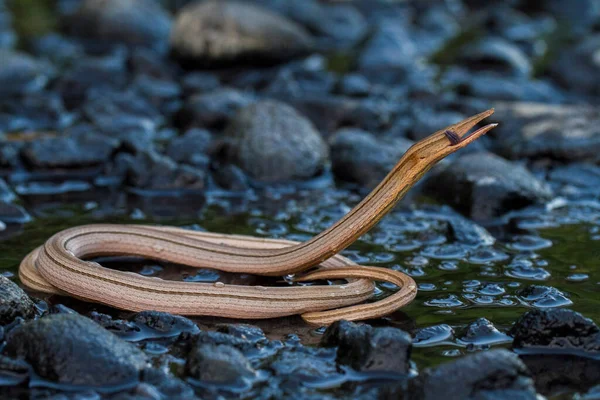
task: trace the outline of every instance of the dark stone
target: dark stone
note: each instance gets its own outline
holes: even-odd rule
[[[375,28],[375,32],[365,47],[358,61],[359,67],[362,71],[369,70],[382,70],[398,68],[403,69],[409,68],[414,64],[418,54],[417,47],[405,25],[405,21],[399,21],[393,18],[383,18]]]
[[[600,50],[600,33],[586,38],[580,43],[574,46],[567,46],[559,52],[556,60],[550,64],[550,75],[565,88],[586,94],[595,95],[600,95],[600,78],[597,77],[600,66],[600,62],[597,55]],[[571,7],[564,7],[568,9]]]
[[[458,63],[463,65],[473,72],[492,71],[501,75],[528,77],[531,73],[532,67],[526,55],[515,45],[501,38],[489,37],[485,38],[465,47],[461,52],[458,59]]]
[[[327,135],[341,128],[355,127],[372,132],[379,132],[389,127],[398,109],[398,104],[384,99],[372,98],[359,99],[340,96],[311,96],[307,95],[299,98],[282,98],[281,100],[291,105],[302,114],[310,119],[320,132]]]
[[[169,81],[174,79],[181,71],[179,65],[164,57],[164,55],[157,51],[150,48],[142,47],[136,47],[131,50],[127,65],[135,77],[144,76],[160,80],[165,80]]]
[[[292,63],[280,68],[274,76],[269,76],[269,84],[265,91],[267,95],[278,98],[295,97],[301,97],[309,95],[326,95],[331,92],[336,82],[336,78],[334,73],[327,70],[326,61],[322,56],[315,55],[301,62]]]
[[[191,4],[180,10],[175,21],[171,35],[171,48],[176,57],[186,63],[213,65],[233,64],[246,61],[251,63],[283,60],[306,53],[312,46],[310,37],[304,29],[293,22],[282,16],[252,4],[233,1],[206,1],[204,2]]]
[[[185,94],[197,94],[204,93],[212,91],[216,89],[221,85],[220,80],[218,76],[212,73],[203,71],[195,71],[184,75],[181,81],[182,86]]]
[[[324,378],[336,374],[336,365],[332,360],[325,357],[319,356],[318,351],[312,351],[307,348],[300,348],[296,349],[286,349],[279,352],[269,367],[274,371],[275,375],[288,381],[304,381],[308,378]]]
[[[57,33],[50,33],[41,37],[33,39],[32,50],[35,55],[48,59],[58,65],[67,65],[72,62],[73,62],[84,53],[84,47],[73,38],[63,36]]]
[[[73,116],[66,111],[61,97],[55,93],[51,92],[38,92],[26,94],[22,97],[8,97],[0,101],[0,132],[23,131],[32,131],[51,130],[60,131],[73,121]]]
[[[123,341],[87,318],[74,314],[54,314],[22,325],[9,332],[5,352],[28,362],[41,377],[55,382],[67,384],[93,386],[123,385],[134,384],[138,381],[140,372],[146,365],[146,358],[143,352],[133,345]]]
[[[125,59],[118,54],[104,57],[87,57],[80,59],[60,76],[56,84],[56,88],[61,95],[66,106],[70,109],[79,107],[85,102],[89,90],[93,88],[105,88],[121,90],[127,82],[128,76],[125,66]]]
[[[526,367],[519,359],[517,355],[505,350],[492,350],[467,356],[456,361],[447,363],[433,369],[426,370],[417,378],[411,382],[410,388],[411,398],[424,400],[443,399],[449,400],[478,399],[529,399],[534,400],[538,398],[534,386],[534,382],[530,377]]]
[[[35,317],[36,309],[35,305],[23,290],[16,284],[0,274],[0,325],[6,325],[14,321],[18,317],[29,319]]]
[[[70,136],[65,136],[41,139],[29,142],[22,148],[22,156],[28,164],[36,168],[70,168],[101,165],[107,162],[120,143],[119,142],[82,129]]]
[[[331,139],[331,148],[332,170],[336,177],[345,181],[357,183],[364,187],[373,188],[388,174],[413,142],[405,138],[385,139],[378,139],[365,131],[350,128],[338,131]]]
[[[0,49],[0,96],[4,97],[9,96],[18,96],[26,93],[37,92],[44,88],[53,74],[53,69],[50,65],[23,53],[9,50]]]
[[[159,396],[154,396],[158,399],[166,398],[169,399],[194,400],[198,398],[195,395],[192,387],[183,381],[174,377],[174,376],[163,370],[153,368],[143,370],[143,377],[144,383],[152,385],[153,389],[159,392]],[[146,396],[143,398],[149,398],[153,400],[155,399],[151,396]]]
[[[233,191],[244,191],[248,190],[252,187],[250,180],[244,171],[236,165],[228,163],[223,164],[217,164],[212,170],[212,175],[217,185],[225,189]]]
[[[465,155],[452,162],[443,169],[426,180],[424,187],[425,192],[453,207],[458,211],[475,220],[483,220],[497,217],[511,210],[519,209],[532,204],[542,202],[550,199],[552,194],[546,184],[538,180],[524,167],[510,162],[490,153],[479,152]]]
[[[240,351],[233,347],[226,345],[198,344],[192,350],[186,364],[186,370],[191,377],[200,381],[219,384],[238,384],[243,383],[243,380],[252,378],[255,374],[247,359]]]
[[[166,50],[171,26],[171,21],[168,13],[161,8],[155,1],[149,0],[83,0],[78,10],[67,18],[66,22],[67,30],[73,35],[93,40],[103,44],[125,44],[131,46],[143,46]]]
[[[311,32],[315,34],[319,40],[319,45],[327,47],[340,48],[348,48],[364,38],[368,31],[368,23],[361,13],[350,4],[322,4],[315,0],[288,0],[284,1],[274,0],[252,0],[304,26]]]
[[[150,77],[146,75],[138,75],[132,84],[132,88],[139,93],[155,108],[159,110],[161,115],[170,115],[177,111],[181,104],[180,96],[182,92],[181,88],[175,81]],[[155,115],[154,119],[158,119]]]
[[[172,159],[179,163],[183,163],[201,167],[206,167],[209,161],[207,154],[210,148],[212,141],[212,136],[208,130],[193,128],[186,132],[183,136],[173,139],[168,146],[166,153]]]
[[[590,106],[578,105],[550,105],[538,103],[506,103],[497,105],[495,118],[503,122],[494,130],[493,135],[498,137],[496,144],[498,151],[507,157],[515,159],[530,158],[534,159],[543,158],[549,158],[557,160],[577,161],[590,160],[595,161],[599,160],[600,148],[600,120],[598,116],[598,108]]]
[[[200,190],[204,189],[206,176],[205,171],[184,165],[180,166],[171,159],[165,156],[160,155],[154,151],[139,152],[128,166],[127,183],[137,188],[155,190],[168,190],[185,189]]]
[[[283,103],[269,100],[260,102],[246,107],[237,114],[226,129],[225,136],[228,143],[227,154],[227,159],[238,165],[254,179],[267,182],[282,181],[309,178],[315,176],[323,170],[328,158],[328,149],[325,143],[310,121],[298,113],[291,107]]]
[[[164,119],[157,108],[152,105],[148,100],[133,91],[120,91],[101,89],[90,91],[86,102],[83,108],[84,115],[102,129],[107,126],[111,126],[110,120],[116,117],[125,118],[138,121],[137,123],[141,125],[156,124],[162,123]]]
[[[199,329],[194,322],[184,317],[163,312],[153,311],[144,311],[136,314],[131,320],[135,323],[147,327],[162,333],[177,333],[186,332],[195,333],[199,332]]]
[[[337,363],[350,366],[358,371],[388,371],[407,374],[410,368],[409,364],[412,342],[410,335],[399,329],[386,327],[382,328],[373,328],[369,325],[353,323],[341,320],[334,323],[327,328],[321,342],[322,346],[338,346],[337,353]]]
[[[517,349],[563,350],[582,351],[598,356],[600,352],[600,329],[592,320],[584,317],[580,314],[571,310],[553,308],[544,310],[533,310],[526,313],[517,320],[510,333],[514,338],[513,347]]]
[[[195,95],[189,98],[181,113],[180,120],[184,125],[188,125],[200,127],[220,129],[233,117],[238,110],[251,104],[254,100],[254,96],[250,94],[229,88],[222,88],[208,93]]]
[[[369,95],[372,88],[372,86],[368,79],[362,75],[355,73],[350,73],[352,74],[347,74],[342,77],[339,83],[338,91],[343,95],[354,97],[361,97]]]
[[[0,221],[7,223],[14,223],[23,224],[28,222],[32,219],[28,212],[25,209],[18,205],[5,202],[6,201],[0,201]]]

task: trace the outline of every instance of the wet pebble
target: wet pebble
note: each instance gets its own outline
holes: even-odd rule
[[[569,306],[574,303],[563,293],[556,288],[537,285],[531,285],[521,289],[518,293],[519,299],[525,302],[532,307],[541,308],[549,308]]]
[[[23,359],[32,365],[36,373],[42,378],[52,382],[74,385],[99,386],[134,386],[138,380],[140,371],[146,366],[146,358],[142,351],[102,328],[91,320],[76,314],[54,314],[22,325],[11,331],[7,339],[6,352],[10,355]]]
[[[511,330],[511,334],[514,338],[513,347],[517,349],[528,349],[535,350],[553,349],[588,352],[597,356],[600,351],[600,329],[593,321],[576,312],[566,309],[552,308],[548,309],[529,311],[519,318]]]
[[[524,167],[510,162],[490,153],[475,153],[465,155],[453,162],[446,168],[433,176],[424,183],[426,192],[453,206],[458,210],[476,220],[483,220],[499,216],[512,209],[522,208],[528,205],[549,200],[553,194],[550,189],[545,183],[540,181]]]
[[[170,15],[155,2],[150,0],[84,0],[76,11],[65,19],[65,24],[68,32],[73,35],[82,38],[95,41],[103,45],[110,44],[126,44],[132,46],[144,46],[166,50],[171,24]]]
[[[241,110],[235,117],[228,126],[225,133],[228,142],[227,149],[227,159],[238,165],[253,178],[265,182],[272,182],[310,178],[321,172],[328,159],[328,149],[326,144],[309,120],[302,116],[291,107],[283,103],[269,100],[256,103]]]
[[[331,139],[332,170],[337,177],[344,181],[357,183],[364,187],[373,188],[388,174],[404,153],[413,143],[409,140],[402,138],[391,140],[381,140],[367,132],[359,129],[347,129],[337,131]]]
[[[329,326],[325,332],[321,342],[322,346],[338,346],[337,355],[337,363],[350,366],[359,371],[391,371],[406,374],[409,370],[409,360],[412,341],[409,334],[399,329],[393,328],[374,328],[365,324],[357,324],[345,321],[338,321]],[[392,359],[389,354],[395,354]]]
[[[37,92],[44,88],[53,75],[53,67],[26,54],[10,50],[0,49],[0,95],[5,96],[21,96],[27,93]]]
[[[202,129],[194,128],[185,132],[184,136],[176,137],[170,142],[166,152],[167,155],[178,163],[183,163],[200,167],[205,167],[208,165],[209,161],[207,154],[212,141],[212,136],[209,131]]]
[[[139,152],[135,158],[125,159],[127,174],[127,178],[126,182],[132,186],[137,188],[153,190],[175,190],[180,189],[201,190],[205,188],[206,171],[189,166],[183,165],[179,165],[169,158],[152,151],[150,152]]]
[[[50,138],[41,139],[29,142],[22,148],[21,152],[23,157],[28,164],[36,168],[72,168],[102,165],[108,161],[113,153],[119,145],[118,141],[91,132],[89,133],[84,130],[79,130],[72,135]]]
[[[418,378],[411,382],[409,392],[418,392],[422,393],[419,398],[425,400],[444,398],[449,399],[504,398],[515,398],[533,400],[538,399],[533,380],[530,377],[524,364],[520,361],[518,356],[506,350],[501,349],[483,352],[467,356],[453,362],[443,364],[439,367],[428,369],[421,374]],[[499,375],[505,379],[498,379]]]
[[[18,205],[5,202],[6,201],[0,201],[0,220],[4,223],[10,223],[23,224],[31,221],[32,219],[31,215],[22,207]]]
[[[487,37],[479,41],[464,48],[459,57],[458,63],[463,64],[476,73],[483,70],[492,71],[502,75],[507,75],[527,77],[531,74],[532,67],[526,55],[514,44],[501,38]]]
[[[189,375],[195,379],[208,384],[215,384],[244,385],[245,381],[254,377],[255,373],[248,361],[240,351],[233,347],[226,345],[217,345],[198,343],[190,352],[186,365],[186,370]]]
[[[10,324],[18,317],[26,319],[30,319],[34,317],[36,313],[36,306],[23,290],[16,284],[3,275],[0,275],[0,326]]]
[[[237,111],[249,105],[254,102],[254,97],[252,94],[225,87],[221,88],[205,93],[201,93],[191,96],[187,101],[178,117],[178,123],[187,126],[192,126],[206,128],[223,128],[230,119],[235,115]]]

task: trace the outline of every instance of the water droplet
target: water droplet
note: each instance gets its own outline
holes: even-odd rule
[[[569,275],[566,279],[571,282],[579,282],[586,281],[589,277],[589,275],[582,273],[576,273],[578,274],[573,274]]]

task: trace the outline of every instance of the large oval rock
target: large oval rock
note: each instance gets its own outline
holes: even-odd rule
[[[308,178],[314,176],[322,170],[328,158],[328,149],[326,144],[311,122],[296,112],[291,106],[275,101],[262,101],[242,109],[233,119],[227,128],[225,133],[229,143],[227,153],[227,158],[247,172],[254,179],[271,182]]]
[[[453,362],[447,363],[431,370],[427,370],[411,383],[410,398],[426,400],[443,398],[447,400],[470,399],[510,399],[535,400],[539,398],[534,387],[534,383],[529,374],[526,367],[515,354],[503,349],[499,349],[473,354]]]
[[[6,352],[10,355],[27,361],[42,378],[61,383],[77,385],[100,386],[133,384],[138,380],[140,371],[146,366],[146,355],[135,346],[122,340],[90,320],[77,314],[55,314],[21,325],[10,332],[7,338]]]
[[[211,1],[189,4],[179,12],[171,33],[171,47],[175,56],[184,62],[198,64],[227,64],[246,60],[251,63],[282,60],[304,53],[311,48],[311,38],[303,28],[284,17],[257,6],[235,1]]]
[[[35,305],[19,286],[0,274],[0,325],[5,325],[11,323],[15,318],[20,317],[27,319],[33,318],[35,314]]]
[[[426,181],[424,187],[425,192],[429,194],[475,220],[483,220],[499,216],[510,210],[522,208],[532,204],[550,199],[552,195],[550,188],[544,183],[540,181],[524,167],[510,162],[494,154],[483,152],[479,152],[462,156]]]
[[[149,0],[85,0],[74,14],[69,16],[66,22],[68,31],[77,36],[93,39],[103,43],[116,44],[121,43],[133,46],[143,46],[166,50],[171,24],[170,16],[155,1]]]
[[[509,158],[517,159],[525,157],[530,158],[547,158],[570,161],[580,161],[584,159],[595,161],[600,160],[600,115],[598,107],[577,105],[552,105],[537,103],[514,102],[497,104],[495,117],[502,122],[492,134],[499,138],[496,143],[498,152]]]

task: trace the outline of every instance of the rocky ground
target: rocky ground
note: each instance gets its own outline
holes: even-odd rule
[[[600,329],[592,320],[567,308],[587,304],[597,317],[598,250],[591,245],[585,259],[572,249],[560,261],[573,266],[564,276],[568,282],[588,282],[588,298],[567,293],[550,284],[552,262],[537,253],[553,245],[538,230],[584,223],[590,244],[600,239],[600,4],[597,0],[423,1],[382,1],[252,0],[242,1],[125,0],[0,1],[0,239],[12,245],[34,224],[46,224],[51,204],[79,203],[100,222],[122,209],[129,220],[195,219],[204,207],[218,205],[231,214],[249,214],[242,233],[302,240],[327,226],[379,182],[415,140],[492,106],[500,126],[481,140],[435,167],[394,214],[360,242],[383,251],[352,250],[346,254],[360,262],[390,263],[400,254],[405,260],[393,265],[417,278],[438,271],[455,271],[464,264],[478,265],[478,274],[462,281],[456,295],[447,281],[419,281],[419,306],[437,309],[447,323],[415,322],[417,311],[401,318],[360,324],[341,322],[312,333],[312,342],[298,335],[293,321],[281,337],[265,334],[259,326],[218,320],[206,326],[182,317],[149,311],[133,315],[64,305],[67,300],[41,300],[17,287],[7,264],[0,264],[10,279],[0,275],[0,395],[4,398],[98,399],[190,399],[194,398],[535,399],[564,393],[586,399],[600,399]],[[455,309],[478,307],[523,307],[529,309],[511,326],[496,327],[484,311],[459,330],[452,322]],[[451,344],[443,364],[425,368],[412,358],[416,349]],[[208,282],[224,276],[206,270],[184,278]],[[160,276],[163,268],[152,265],[140,273]],[[62,210],[66,225],[78,223]]]

